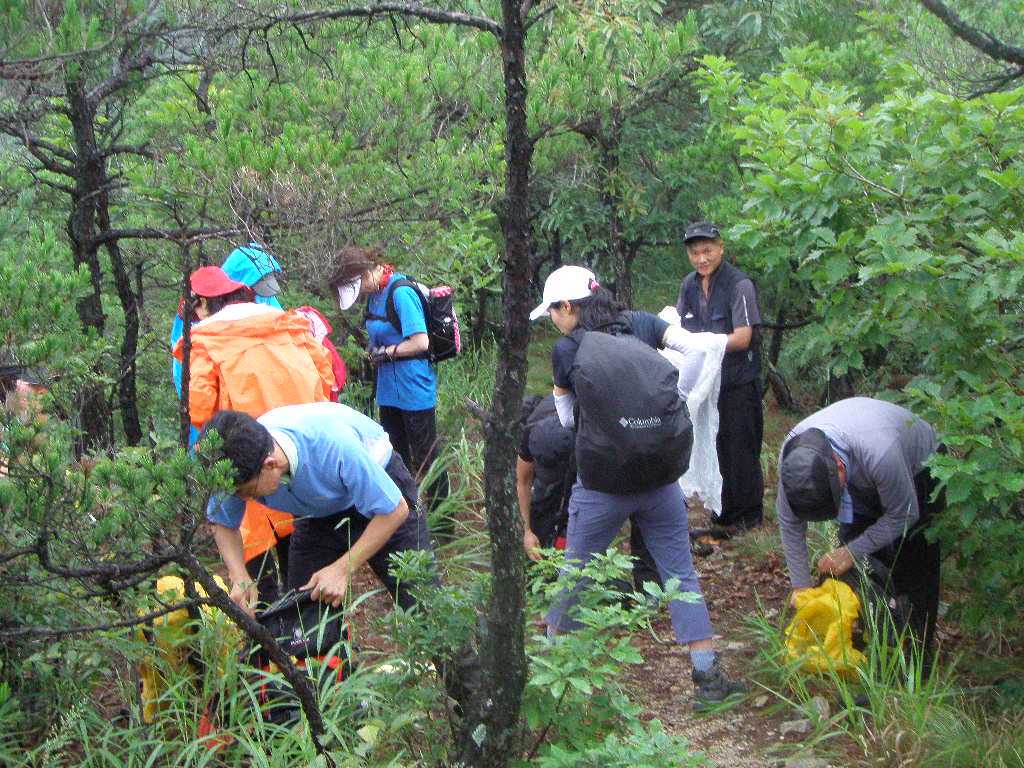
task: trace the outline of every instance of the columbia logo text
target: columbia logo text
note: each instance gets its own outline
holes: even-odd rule
[[[628,429],[647,429],[660,427],[662,423],[661,417],[633,418],[621,417],[619,423],[622,427]]]

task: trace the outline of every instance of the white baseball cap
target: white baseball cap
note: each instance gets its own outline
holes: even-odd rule
[[[338,284],[337,289],[339,308],[343,311],[349,309],[359,297],[361,286],[361,276],[355,279],[346,283]]]
[[[578,266],[567,265],[554,270],[547,278],[544,285],[542,302],[530,314],[530,321],[536,320],[546,314],[550,305],[556,302],[576,300],[589,297],[597,283],[594,273],[588,269]]]

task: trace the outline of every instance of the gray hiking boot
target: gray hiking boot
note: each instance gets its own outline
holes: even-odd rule
[[[745,681],[731,679],[721,667],[717,658],[711,669],[705,672],[692,671],[692,678],[694,685],[694,696],[699,704],[719,702],[734,694],[744,694],[749,690]]]

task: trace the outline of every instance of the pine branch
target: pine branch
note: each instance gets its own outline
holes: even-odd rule
[[[357,6],[312,10],[296,14],[279,15],[273,14],[261,14],[257,16],[267,23],[268,27],[299,24],[348,18],[371,18],[375,16],[396,15],[418,18],[434,23],[472,27],[491,33],[500,39],[503,35],[502,25],[491,19],[459,12],[447,11],[415,3],[403,3],[386,2]]]
[[[138,626],[179,610],[206,605],[211,605],[212,601],[208,599],[200,599],[186,601],[174,604],[131,619],[88,626],[70,627],[57,629],[44,627],[20,627],[16,629],[0,630],[0,637],[17,637],[34,636],[57,637]]]

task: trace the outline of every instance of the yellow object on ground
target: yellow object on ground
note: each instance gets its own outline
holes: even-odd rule
[[[141,639],[147,640],[153,655],[140,663],[140,676],[142,684],[141,698],[145,723],[153,722],[160,708],[159,699],[169,685],[163,670],[189,674],[196,674],[190,667],[189,653],[201,653],[194,630],[189,626],[189,611],[182,608],[157,618],[139,628],[138,633]],[[216,635],[223,640],[212,653],[203,654],[202,662],[221,669],[226,658],[238,649],[238,634],[233,624],[218,610],[209,606],[203,606],[200,615],[202,622],[216,623],[221,630]],[[177,576],[163,576],[157,580],[156,591],[165,603],[187,600],[183,580]],[[215,577],[219,587],[228,590],[220,577]],[[202,596],[206,597],[206,592],[197,583],[196,590]]]
[[[803,668],[807,671],[819,673],[832,669],[842,674],[852,674],[865,660],[864,654],[852,646],[852,632],[854,623],[860,615],[860,600],[854,591],[845,583],[828,577],[820,586],[799,592],[795,597],[796,614],[786,631],[786,646],[790,659],[803,659]]]

